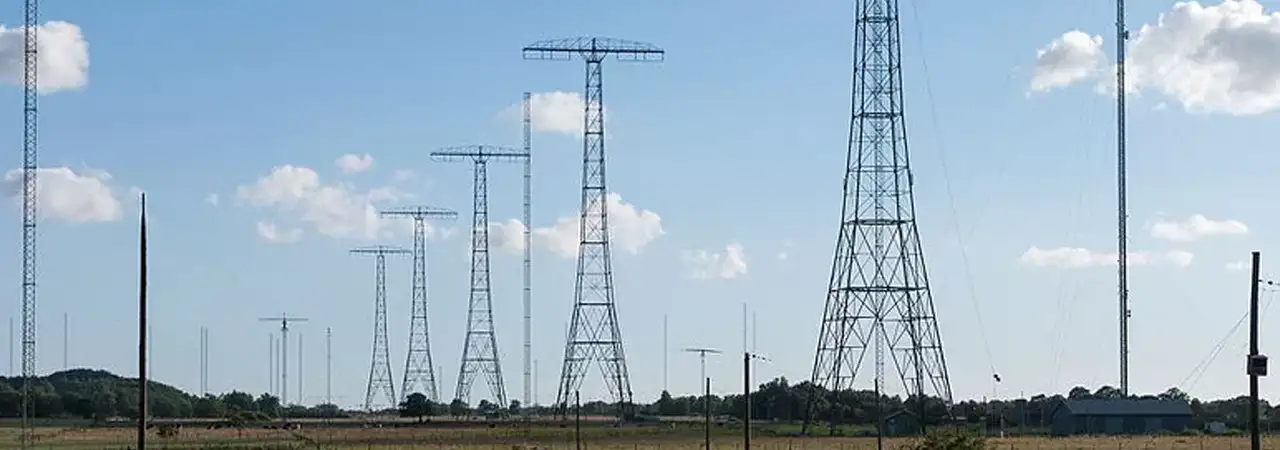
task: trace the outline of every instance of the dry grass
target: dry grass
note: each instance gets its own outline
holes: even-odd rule
[[[178,436],[165,438],[149,435],[149,449],[254,449],[277,450],[289,449],[380,450],[437,449],[478,450],[571,450],[575,448],[571,429],[535,429],[532,434],[510,429],[336,428],[317,428],[288,431],[259,429],[233,430],[211,430],[186,427]],[[1014,437],[991,440],[992,448],[1002,450],[1091,450],[1095,449],[1140,450],[1244,450],[1249,448],[1247,437],[1224,437],[1044,438]],[[696,450],[702,448],[702,436],[693,429],[666,430],[654,428],[584,429],[584,447],[591,450]],[[133,431],[127,428],[95,429],[73,428],[46,428],[39,431],[37,449],[60,450],[111,450],[128,448],[134,439]],[[760,437],[753,440],[753,448],[759,450],[871,450],[876,448],[874,438],[792,438]],[[738,436],[721,435],[713,437],[713,449],[741,450],[742,441]],[[0,449],[16,448],[16,430],[0,429]],[[1264,439],[1263,448],[1280,450],[1280,437]],[[897,449],[910,441],[897,439],[887,442],[886,449]]]

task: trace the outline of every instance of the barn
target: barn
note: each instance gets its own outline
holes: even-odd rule
[[[1178,432],[1184,430],[1189,426],[1192,416],[1192,411],[1187,401],[1177,400],[1147,399],[1128,398],[1126,399],[1068,399],[1059,404],[1052,412],[1051,433],[1055,435],[1120,435],[1153,434],[1164,432]]]

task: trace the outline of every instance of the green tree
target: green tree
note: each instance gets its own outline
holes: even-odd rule
[[[449,406],[449,414],[455,417],[462,417],[468,415],[469,411],[469,407],[466,402],[460,399],[454,399]]]
[[[423,416],[430,416],[433,412],[433,406],[424,394],[415,392],[407,397],[404,401],[399,404],[399,413],[401,417],[415,417],[419,423],[423,422]]]

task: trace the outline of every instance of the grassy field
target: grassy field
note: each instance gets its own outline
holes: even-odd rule
[[[307,428],[296,430],[245,429],[239,430],[186,427],[177,436],[161,438],[152,433],[148,435],[148,447],[155,449],[234,449],[283,450],[288,449],[381,450],[436,449],[478,450],[575,449],[573,429],[535,428],[529,431],[507,428],[434,429],[430,428]],[[1036,438],[1016,437],[991,440],[992,448],[1004,450],[1148,449],[1155,450],[1245,450],[1249,447],[1247,438],[1235,437]],[[700,429],[688,427],[636,427],[632,428],[584,428],[583,447],[587,449],[632,450],[694,450],[702,448],[703,438]],[[131,448],[135,433],[129,428],[69,428],[47,427],[38,430],[37,449],[60,450],[110,450]],[[875,450],[874,438],[793,438],[761,436],[753,439],[753,448],[762,450]],[[742,449],[742,437],[725,432],[713,436],[712,449]],[[17,449],[17,429],[0,429],[0,449]],[[1262,448],[1280,450],[1280,437],[1265,439]],[[894,449],[909,442],[905,440],[890,440],[885,448]]]

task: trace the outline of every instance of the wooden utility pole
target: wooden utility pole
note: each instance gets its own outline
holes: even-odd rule
[[[1249,412],[1250,444],[1251,450],[1261,450],[1259,408],[1259,389],[1258,378],[1267,374],[1267,356],[1260,354],[1258,338],[1259,293],[1262,281],[1260,277],[1260,253],[1256,251],[1252,253],[1252,260],[1250,294],[1250,348],[1247,363],[1247,371],[1249,378],[1250,393]]]
[[[139,252],[140,258],[139,269],[139,331],[138,354],[139,386],[137,436],[137,449],[146,450],[146,425],[148,417],[148,394],[147,351],[148,347],[147,290],[147,242],[145,193],[140,195],[140,243]]]

